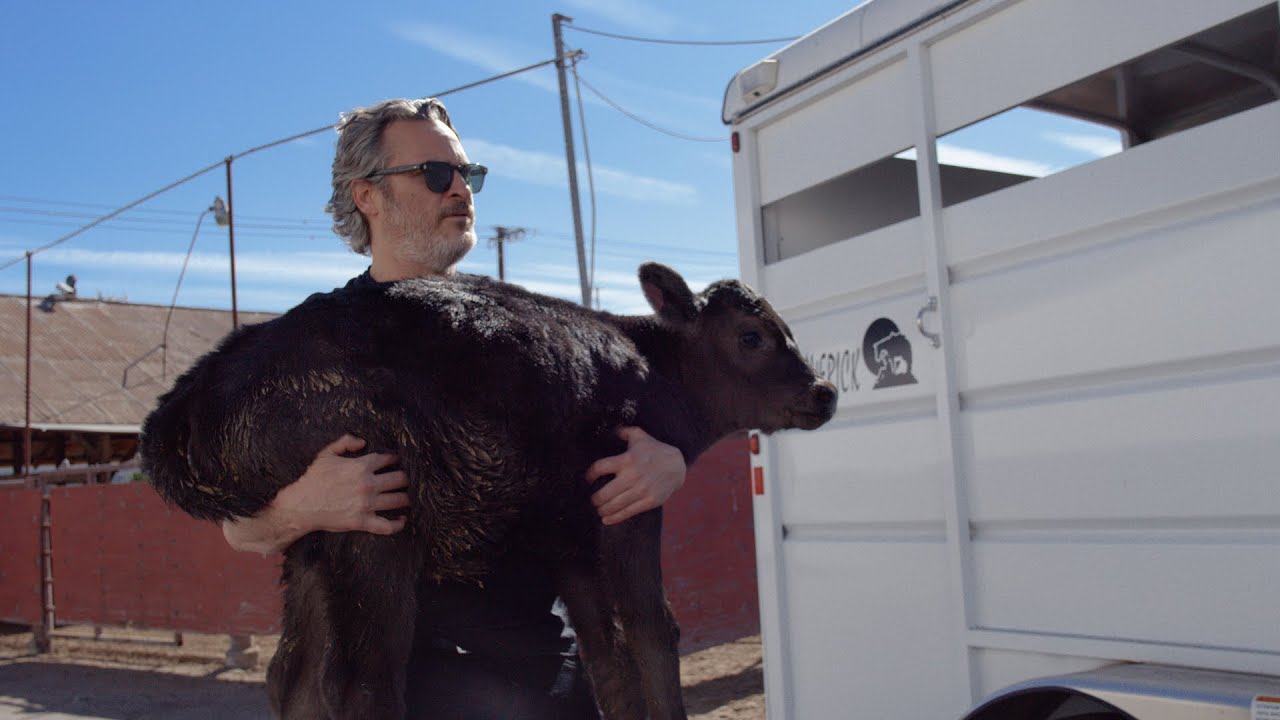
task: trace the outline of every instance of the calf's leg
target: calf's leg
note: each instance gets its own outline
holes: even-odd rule
[[[287,720],[323,717],[326,712],[320,684],[321,670],[326,633],[324,629],[329,626],[328,593],[325,586],[324,574],[315,566],[301,562],[292,552],[286,557],[282,581],[285,586],[282,631],[279,645],[269,665],[267,676],[267,688],[273,716]]]
[[[605,528],[602,534],[601,556],[605,573],[605,585],[612,596],[626,647],[637,666],[649,720],[685,720],[686,716],[681,690],[678,650],[679,629],[665,597],[662,582],[660,555],[662,512],[659,508],[635,517],[622,524]]]
[[[628,654],[614,620],[612,604],[603,585],[604,579],[596,560],[582,558],[568,562],[560,568],[559,590],[568,610],[577,638],[584,666],[591,681],[598,705],[605,720],[645,720],[645,706],[638,669]]]
[[[358,533],[327,536],[334,550],[326,567],[328,618],[327,635],[319,672],[326,717],[336,720],[362,720],[372,718],[398,720],[405,716],[405,677],[414,635],[417,581],[422,568],[422,556],[409,537],[383,537]]]

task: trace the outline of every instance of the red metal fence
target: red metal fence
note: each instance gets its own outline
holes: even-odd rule
[[[240,635],[278,632],[280,611],[279,558],[231,551],[215,524],[197,521],[163,503],[148,484],[138,483],[56,487],[50,491],[52,568],[56,622],[137,627]],[[663,559],[666,591],[682,628],[682,648],[696,649],[757,632],[759,628],[746,438],[737,435],[714,446],[691,469],[685,486],[666,504]],[[40,489],[0,488],[0,621],[38,626],[42,616],[40,588]]]

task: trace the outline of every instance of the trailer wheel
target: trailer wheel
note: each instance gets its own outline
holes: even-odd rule
[[[1131,715],[1095,697],[1069,688],[1039,687],[1014,692],[988,701],[967,715],[963,720],[1137,720]]]

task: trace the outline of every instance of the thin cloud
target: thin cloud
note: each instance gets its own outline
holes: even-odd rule
[[[565,0],[569,6],[628,29],[658,34],[665,34],[681,27],[682,23],[678,17],[662,11],[648,4],[634,0]]]
[[[1055,132],[1046,132],[1043,137],[1047,140],[1063,147],[1089,155],[1096,159],[1120,153],[1124,149],[1119,136],[1109,136]]]
[[[505,178],[552,187],[566,187],[568,181],[564,157],[544,152],[525,150],[477,139],[468,139],[468,154],[472,160],[487,165],[494,180]],[[596,192],[641,202],[675,205],[694,205],[697,201],[698,189],[692,185],[644,176],[594,163],[592,168]],[[586,187],[586,165],[579,164],[580,183]]]
[[[505,73],[534,63],[547,58],[542,53],[509,51],[510,43],[505,40],[478,35],[458,28],[434,23],[408,22],[397,24],[391,28],[392,32],[401,38],[432,50],[448,57],[475,65],[496,74]],[[534,71],[517,74],[514,79],[551,92],[559,92],[558,84],[547,73]]]
[[[511,51],[511,43],[488,38],[453,27],[437,24],[407,22],[390,28],[395,35],[448,57],[496,74],[506,73],[548,58],[539,51],[522,49]],[[684,124],[689,117],[719,117],[720,99],[676,92],[667,88],[635,83],[628,79],[589,65],[587,75],[598,76],[602,92],[621,92],[624,98],[642,95],[649,99],[642,103],[635,101],[619,103],[659,109],[657,115],[648,119],[668,124]],[[551,93],[559,94],[559,85],[550,72],[535,71],[518,74],[514,79]],[[583,90],[583,100],[589,105],[616,112],[594,94]]]
[[[344,282],[367,267],[368,259],[348,252],[314,252],[306,253],[236,253],[236,273],[238,279],[269,280],[275,283],[291,285],[306,285],[318,290],[326,290]],[[73,267],[92,267],[96,269],[118,269],[142,272],[172,272],[175,280],[182,266],[185,253],[146,251],[74,249],[55,249],[42,254],[46,261]],[[186,279],[214,274],[225,275],[229,272],[229,260],[227,254],[209,253],[193,253],[187,266]]]

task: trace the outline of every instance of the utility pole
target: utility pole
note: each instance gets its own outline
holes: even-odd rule
[[[490,240],[491,246],[496,244],[498,251],[498,265],[499,279],[505,282],[504,255],[504,243],[507,241],[515,241],[524,237],[527,232],[526,228],[520,227],[516,227],[494,226],[495,235]]]
[[[577,179],[575,151],[572,130],[569,99],[566,80],[564,50],[561,23],[566,21],[571,22],[573,18],[557,13],[552,18],[557,73],[559,84],[563,126],[564,130],[569,183],[582,296],[582,304],[589,308],[591,304],[591,295],[587,272],[584,239]]]

